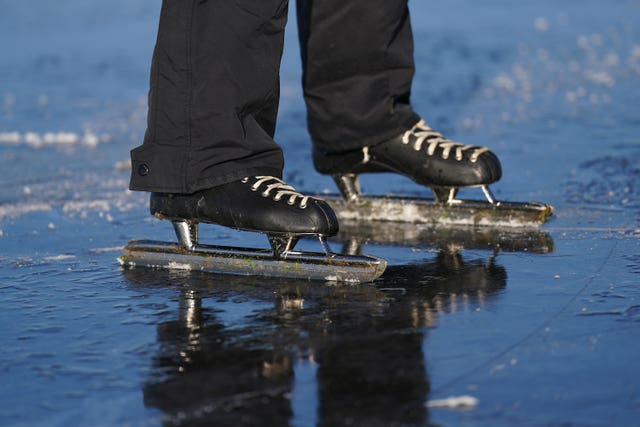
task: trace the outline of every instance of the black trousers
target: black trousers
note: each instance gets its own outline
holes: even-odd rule
[[[132,163],[131,190],[189,193],[253,175],[282,176],[283,153],[273,139],[279,99],[279,71],[289,0],[163,0],[157,40],[152,59],[149,98],[148,125],[143,144],[131,151]],[[420,120],[408,104],[414,70],[412,34],[406,0],[297,0],[300,42],[303,67],[303,85],[311,139],[316,148],[327,153],[345,152],[381,142],[405,130]]]

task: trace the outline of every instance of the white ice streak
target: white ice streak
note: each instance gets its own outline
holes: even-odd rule
[[[18,201],[9,203],[0,203],[0,219],[9,218],[14,218],[38,212],[48,212],[54,209],[59,209],[67,218],[76,218],[87,219],[91,213],[95,213],[100,218],[110,222],[114,220],[113,212],[128,212],[140,208],[144,203],[144,197],[128,190],[120,190],[126,187],[126,182],[122,180],[105,181],[100,184],[105,184],[104,188],[100,185],[95,192],[105,197],[100,199],[93,199],[88,195],[78,192],[73,195],[79,198],[75,200],[56,200],[51,197],[49,189],[41,186],[22,186],[22,195],[31,200]],[[55,224],[51,224],[49,228],[57,228]],[[75,190],[71,186],[68,191]],[[111,191],[114,187],[117,191]]]
[[[115,246],[113,247],[106,247],[89,249],[90,252],[99,254],[101,253],[118,252],[122,250],[124,246]]]
[[[56,261],[62,261],[66,260],[75,259],[76,257],[75,255],[67,254],[59,254],[61,255],[51,256],[45,257],[44,260],[49,262]]]
[[[436,399],[430,400],[426,402],[425,406],[429,408],[442,408],[458,410],[466,410],[471,409],[477,406],[480,400],[472,396],[464,395],[462,396],[455,396],[449,397],[442,399]]]
[[[51,211],[52,207],[51,204],[45,203],[21,203],[8,205],[4,205],[0,204],[0,219],[5,218],[12,218],[31,213],[38,212],[44,212]]]
[[[4,143],[5,144],[18,144],[21,142],[22,138],[21,134],[18,132],[7,132],[3,133],[0,133],[0,142]]]
[[[87,200],[67,201],[62,204],[62,212],[69,217],[74,217],[78,214],[81,219],[87,219],[89,215],[89,212],[97,212],[100,217],[106,219],[109,223],[114,219],[109,213],[111,210],[111,204],[109,200],[101,199],[97,200]]]
[[[35,148],[40,148],[48,146],[52,146],[56,147],[81,145],[89,147],[95,147],[101,142],[105,142],[109,140],[109,135],[103,135],[99,136],[89,131],[87,131],[82,134],[71,132],[48,132],[44,133],[28,132],[23,133],[15,132],[0,132],[0,144],[13,145],[26,145]]]

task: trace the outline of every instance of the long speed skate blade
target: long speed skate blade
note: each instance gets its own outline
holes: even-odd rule
[[[432,199],[415,198],[391,196],[360,196],[356,202],[347,202],[341,196],[330,195],[321,197],[328,202],[334,210],[339,220],[364,221],[383,221],[428,224],[436,226],[483,226],[497,228],[528,228],[537,227],[548,221],[554,212],[552,206],[536,202],[501,202],[494,204],[479,200],[458,200],[450,204],[439,203]]]
[[[365,256],[355,256],[293,251],[282,254],[279,258],[275,258],[271,250],[254,249],[203,245],[198,245],[192,250],[186,250],[179,244],[147,240],[136,240],[128,243],[118,260],[124,266],[191,270],[222,274],[251,275],[312,280],[351,282],[371,282],[378,278],[386,268],[386,261],[377,257]]]

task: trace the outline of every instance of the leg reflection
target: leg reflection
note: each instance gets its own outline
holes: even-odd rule
[[[226,330],[223,324],[217,322],[214,315],[202,313],[202,300],[197,291],[187,290],[182,292],[180,300],[179,320],[161,323],[158,328],[158,338],[160,350],[154,360],[154,376],[144,387],[145,405],[161,409],[166,415],[164,425],[221,425],[225,426],[288,425],[292,413],[288,397],[292,387],[293,371],[290,356],[279,351],[261,346],[254,348],[246,342],[234,342],[234,336]]]
[[[361,325],[360,330],[342,334],[334,330],[332,339],[318,349],[318,384],[320,397],[319,418],[319,425],[324,426],[353,425],[370,426],[415,425],[426,424],[427,416],[424,404],[429,390],[429,386],[422,348],[423,334],[414,332],[400,333],[393,333],[392,329],[383,325],[384,319],[367,325]],[[399,323],[394,327],[402,327]]]
[[[465,261],[459,252],[440,251],[434,260],[421,263],[390,267],[385,274],[385,280],[363,301],[358,293],[333,306],[326,312],[328,319],[326,328],[316,329],[313,336],[319,365],[318,384],[320,397],[319,424],[325,426],[406,426],[428,425],[428,415],[424,405],[428,398],[429,386],[423,344],[426,333],[438,316],[457,311],[472,312],[506,285],[506,270],[496,263],[493,255],[487,260]]]

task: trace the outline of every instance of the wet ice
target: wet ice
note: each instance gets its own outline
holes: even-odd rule
[[[145,195],[128,192],[128,150],[139,143],[144,132],[147,71],[159,4],[137,0],[104,4],[75,0],[62,5],[44,2],[4,5],[0,20],[2,50],[0,92],[0,320],[2,326],[0,421],[3,425],[187,424],[211,419],[234,426],[244,417],[258,424],[267,420],[293,425],[340,424],[349,419],[410,425],[634,424],[638,415],[638,246],[637,89],[640,76],[639,11],[634,2],[619,2],[613,7],[593,0],[578,4],[544,1],[510,7],[498,2],[412,3],[418,72],[412,99],[431,124],[456,140],[493,147],[503,160],[505,178],[493,188],[500,199],[539,200],[554,204],[558,217],[538,234],[470,239],[459,253],[455,235],[441,236],[413,231],[403,245],[364,245],[365,252],[390,259],[390,271],[379,283],[358,287],[194,275],[186,271],[142,273],[121,271],[115,260],[121,247],[133,237],[174,238],[169,226],[147,216]],[[287,180],[306,191],[334,190],[330,180],[310,171],[294,26],[288,29],[278,139],[285,148]],[[404,178],[364,179],[365,189],[419,195],[426,193]],[[267,245],[263,239],[213,227],[205,229],[203,239],[222,244]],[[466,412],[433,407],[453,405],[452,396],[478,399]]]

